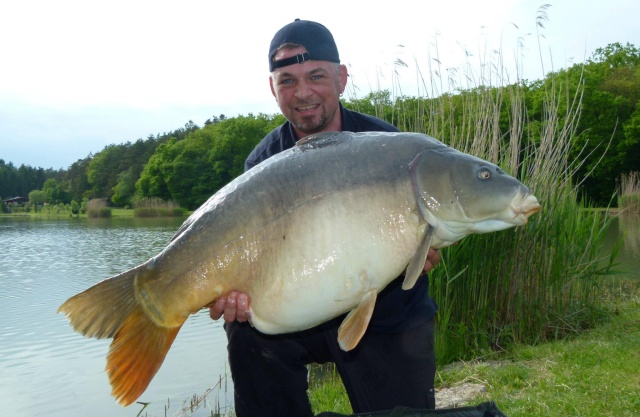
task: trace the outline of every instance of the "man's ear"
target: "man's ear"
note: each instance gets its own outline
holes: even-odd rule
[[[272,76],[270,74],[269,78],[269,82],[271,91],[273,95],[276,99],[277,102],[277,96],[274,87],[273,83],[274,81]]]
[[[348,70],[346,66],[347,65],[340,65],[339,68],[339,72],[340,84],[341,88],[340,90],[341,94],[343,93],[346,87],[347,82],[348,78]]]

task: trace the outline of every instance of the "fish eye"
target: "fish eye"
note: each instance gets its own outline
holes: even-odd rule
[[[485,167],[482,168],[478,170],[478,177],[482,180],[487,180],[491,177],[491,173],[490,170]]]

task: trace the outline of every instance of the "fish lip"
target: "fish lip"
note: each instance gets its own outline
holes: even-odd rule
[[[526,193],[515,197],[510,206],[510,208],[513,214],[513,219],[523,224],[527,224],[529,216],[533,215],[542,209],[542,207],[539,203],[537,199],[534,195],[530,193]]]

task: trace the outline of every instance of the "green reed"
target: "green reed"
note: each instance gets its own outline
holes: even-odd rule
[[[456,246],[442,250],[443,262],[431,274],[431,293],[438,305],[436,351],[440,362],[472,357],[491,349],[499,349],[515,342],[537,342],[566,336],[593,325],[601,311],[601,275],[608,273],[612,259],[601,259],[601,247],[608,220],[579,199],[572,175],[582,161],[569,159],[581,106],[583,87],[552,73],[541,82],[542,102],[540,120],[528,120],[527,84],[518,78],[512,82],[503,68],[501,53],[494,51],[485,57],[477,72],[470,63],[465,70],[446,69],[447,79],[442,78],[443,71],[437,59],[426,82],[419,71],[420,89],[430,94],[413,98],[384,93],[370,94],[376,114],[394,122],[403,130],[426,133],[459,150],[493,162],[528,186],[541,203],[542,211],[531,217],[528,225],[496,233],[470,236]],[[444,91],[444,85],[452,86],[454,93]]]
[[[630,172],[630,173],[622,175],[620,181],[620,192],[618,196],[618,208],[629,213],[640,213],[640,172]]]
[[[134,202],[134,217],[162,217],[183,216],[186,214],[186,210],[180,207],[179,205],[172,201],[165,201],[160,198],[143,198]]]
[[[87,202],[86,211],[88,217],[93,218],[106,218],[111,217],[112,213],[112,209],[108,207],[106,203],[106,199],[102,198],[103,199],[92,199]]]

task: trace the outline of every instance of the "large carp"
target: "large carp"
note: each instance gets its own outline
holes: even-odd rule
[[[388,283],[405,272],[403,288],[412,288],[422,270],[429,247],[440,248],[453,244],[469,234],[490,232],[526,224],[528,216],[540,209],[539,203],[525,186],[493,164],[453,149],[426,135],[411,133],[338,133],[314,135],[251,169],[217,192],[185,221],[165,249],[145,263],[99,283],[66,301],[58,310],[65,313],[74,329],[88,337],[113,338],[105,367],[117,401],[128,406],[140,396],[154,376],[184,321],[192,314],[235,289],[250,295],[251,324],[261,332],[272,334],[292,332],[309,328],[350,311],[339,329],[338,340],[344,351],[355,347],[366,330],[378,294]]]

